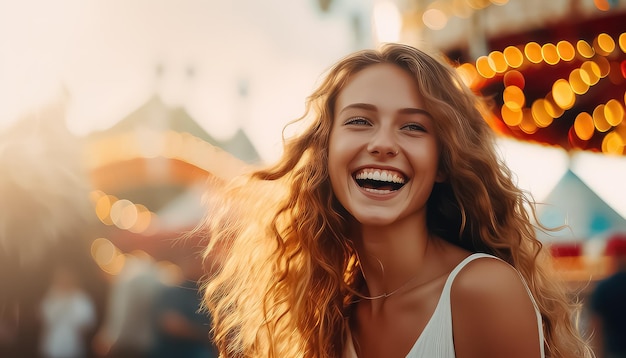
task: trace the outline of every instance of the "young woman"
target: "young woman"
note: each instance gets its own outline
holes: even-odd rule
[[[236,357],[584,357],[592,355],[573,322],[574,309],[561,285],[550,279],[544,266],[542,245],[534,235],[533,208],[494,151],[493,134],[480,113],[481,101],[463,84],[449,64],[410,46],[389,43],[378,50],[359,51],[339,61],[308,100],[303,121],[309,121],[307,129],[287,141],[281,162],[228,185],[212,206],[202,229],[211,237],[207,254],[222,253],[218,270],[205,283],[205,303],[214,320],[214,338],[223,356]]]

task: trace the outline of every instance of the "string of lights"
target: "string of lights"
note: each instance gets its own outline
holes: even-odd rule
[[[498,100],[499,105],[494,114],[513,132],[520,131],[530,136],[543,128],[547,128],[568,111],[574,109],[575,103],[593,87],[605,82],[618,86],[626,83],[626,32],[614,37],[606,33],[599,33],[590,43],[582,39],[573,43],[566,40],[561,40],[555,44],[550,42],[542,44],[532,41],[522,45],[511,45],[500,51],[496,50],[478,58],[474,63],[464,63],[456,67],[459,73],[469,87],[478,92],[498,81],[504,86],[501,96]],[[599,149],[606,154],[623,155],[626,142],[626,124],[624,120],[626,101],[626,92],[612,91],[609,101],[595,104],[594,108],[569,115],[573,120],[568,133],[569,148],[586,149],[593,138],[598,137],[601,142]],[[568,76],[557,78],[545,91],[545,95],[531,100],[524,90],[526,82],[524,72],[543,70],[561,65],[570,67]]]

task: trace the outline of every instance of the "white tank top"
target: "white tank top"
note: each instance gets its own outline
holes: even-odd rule
[[[458,264],[451,272],[446,281],[437,305],[430,319],[419,337],[405,358],[422,358],[426,357],[449,358],[455,358],[455,352],[453,338],[451,306],[450,299],[451,286],[457,274],[470,262],[479,258],[491,258],[500,259],[494,256],[482,253],[474,253]],[[545,358],[544,345],[544,338],[542,326],[542,319],[534,298],[523,277],[519,275],[524,285],[534,306],[538,324],[541,357]],[[348,337],[344,351],[343,358],[358,358],[349,329],[348,330]]]

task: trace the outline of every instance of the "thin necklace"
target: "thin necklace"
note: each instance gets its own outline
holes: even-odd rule
[[[356,295],[362,299],[370,300],[385,299],[393,295],[409,285],[413,281],[419,276],[416,274],[408,280],[397,288],[390,292],[389,293],[385,292],[379,295],[375,296],[367,296],[358,294]],[[385,272],[384,266],[378,258],[376,258],[381,268],[382,273],[384,278]],[[361,272],[366,282],[368,281],[365,274],[361,266]],[[361,262],[357,251],[357,259]],[[361,300],[357,300],[352,302],[353,303],[359,302]]]
[[[400,291],[408,286],[408,284],[415,280],[418,276],[417,274],[408,280],[403,284],[394,290],[388,293],[386,292],[376,296],[367,296],[359,294],[358,296],[362,299],[370,300],[385,299],[391,296]]]

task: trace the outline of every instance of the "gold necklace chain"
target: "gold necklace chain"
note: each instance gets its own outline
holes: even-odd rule
[[[385,299],[395,294],[405,288],[413,281],[419,276],[417,274],[411,278],[394,290],[389,293],[385,293],[375,296],[368,296],[362,295],[359,293],[355,294],[362,299],[369,300]],[[450,273],[448,272],[444,272],[413,287],[414,288],[422,286],[432,282]],[[362,300],[355,300],[350,303],[356,303]],[[364,279],[366,274],[363,274]]]
[[[394,290],[389,293],[385,292],[379,295],[375,296],[367,296],[359,294],[358,296],[362,299],[371,300],[375,300],[384,298],[385,299],[391,296],[408,286],[408,284],[415,280],[418,276],[417,274],[408,280],[403,284]]]
[[[391,296],[408,286],[408,284],[415,280],[419,276],[416,274],[408,280],[397,288],[389,293],[385,292],[379,295],[375,296],[367,296],[358,294],[356,295],[362,299],[371,300],[385,299]],[[380,260],[376,258],[381,268],[384,277],[385,271],[384,266]],[[367,279],[362,267],[361,266],[361,271],[366,283]],[[356,256],[360,264],[360,258],[357,251]],[[353,303],[359,302],[361,300],[357,300],[352,302]]]

